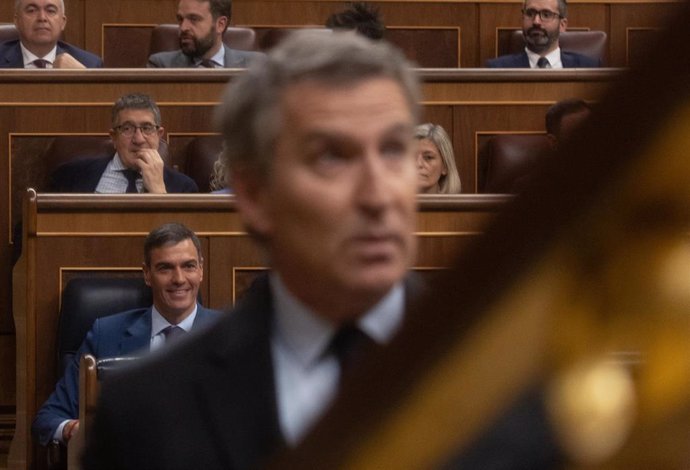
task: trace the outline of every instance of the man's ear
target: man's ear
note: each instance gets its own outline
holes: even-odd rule
[[[262,239],[269,238],[273,229],[272,213],[270,208],[266,178],[256,175],[254,171],[233,169],[231,173],[232,175],[232,187],[236,197],[236,202],[239,214],[245,226],[250,233]]]
[[[229,23],[229,18],[225,16],[219,16],[216,21],[216,27],[218,32],[222,35],[225,31]]]
[[[567,28],[568,20],[567,18],[561,18],[560,20],[560,24],[559,31],[561,32],[565,32]]]

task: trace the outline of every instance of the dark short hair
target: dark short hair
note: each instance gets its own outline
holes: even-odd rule
[[[177,244],[187,240],[191,240],[196,249],[199,261],[203,260],[201,253],[201,245],[199,240],[195,233],[184,225],[180,223],[168,223],[152,230],[146,237],[144,245],[144,261],[146,266],[150,266],[151,258],[151,253],[154,249],[162,247],[169,244]]]
[[[140,93],[135,93],[121,96],[114,104],[111,111],[111,120],[113,128],[118,124],[117,120],[120,112],[126,109],[134,109],[147,110],[153,113],[155,123],[157,126],[161,126],[161,115],[160,110],[154,100],[148,95]]]
[[[325,26],[335,30],[353,30],[360,34],[373,40],[378,40],[382,39],[385,33],[386,29],[380,17],[379,9],[364,2],[357,2],[349,5],[347,9],[332,15],[327,19]]]
[[[547,133],[551,134],[559,137],[562,120],[565,116],[585,111],[591,111],[591,106],[583,100],[579,99],[566,99],[556,103],[549,108],[545,116],[545,125]]]
[[[567,1],[565,0],[558,0],[557,3],[558,3],[558,7],[559,13],[562,18],[567,18]],[[526,3],[526,0],[524,0],[523,3],[523,9]]]
[[[214,20],[221,16],[225,16],[228,18],[228,22],[231,18],[232,10],[232,0],[201,0],[204,1],[208,1],[210,5],[210,11]]]

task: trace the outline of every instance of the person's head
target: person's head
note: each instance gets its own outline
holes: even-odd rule
[[[138,150],[145,148],[158,149],[164,130],[161,124],[161,115],[158,107],[150,96],[143,94],[130,94],[121,97],[115,102],[111,111],[111,119],[112,127],[109,132],[115,148],[118,153],[123,164],[129,168],[134,169],[139,168],[136,164]]]
[[[42,57],[55,47],[60,36],[66,25],[65,5],[63,0],[15,0],[15,7],[14,22],[19,34],[20,39],[23,45],[38,57]]]
[[[527,47],[532,51],[543,56],[556,49],[560,43],[558,42],[560,33],[565,31],[567,26],[567,5],[566,0],[525,0],[522,11],[522,29]]]
[[[227,165],[224,151],[221,151],[213,165],[213,172],[210,181],[210,187],[211,191],[217,191],[229,188],[229,173],[227,169]]]
[[[415,133],[415,137],[418,141],[417,159],[418,183],[418,193],[433,193],[450,194],[461,193],[461,181],[456,166],[452,143],[446,131],[439,125],[427,123],[417,126]]]
[[[232,4],[231,0],[180,0],[178,5],[177,18],[180,29],[180,35],[179,40],[180,48],[185,55],[197,58],[211,58],[222,46],[222,37],[229,24],[231,17]]]
[[[159,312],[172,324],[177,324],[189,315],[193,310],[196,304],[200,284],[203,279],[203,260],[200,241],[194,233],[184,225],[177,223],[170,223],[161,226],[151,231],[146,238],[144,245],[144,257],[143,270],[146,283],[152,290],[154,305]]]
[[[567,138],[591,113],[591,108],[589,104],[580,99],[568,99],[557,102],[549,108],[545,116],[545,125],[547,133],[554,142],[555,145]]]
[[[348,8],[332,15],[326,21],[325,26],[334,30],[339,30],[354,31],[373,40],[379,40],[383,38],[386,30],[385,26],[381,20],[378,8],[376,8],[363,2],[357,2],[351,4]]]
[[[218,115],[226,146],[226,152],[239,211],[247,227],[266,247],[273,267],[280,275],[291,292],[309,307],[336,322],[351,320],[376,302],[403,277],[415,257],[416,245],[413,233],[416,216],[416,179],[413,132],[418,112],[418,81],[401,53],[388,44],[375,43],[356,35],[322,35],[311,32],[297,32],[284,41],[263,60],[258,61],[229,87]]]

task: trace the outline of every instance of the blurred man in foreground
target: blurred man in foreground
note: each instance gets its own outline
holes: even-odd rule
[[[405,276],[416,255],[415,225],[417,180],[413,134],[418,114],[418,83],[401,53],[384,44],[375,44],[356,35],[322,35],[305,32],[296,33],[230,85],[219,116],[239,211],[246,226],[266,250],[273,271],[268,277],[259,278],[233,311],[208,334],[105,384],[91,439],[87,441],[85,468],[210,469],[253,469],[278,448],[297,445],[335,397],[339,382],[366,349],[387,343],[401,325],[409,296],[415,294],[414,280]]]

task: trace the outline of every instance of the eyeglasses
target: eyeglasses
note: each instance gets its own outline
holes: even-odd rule
[[[156,133],[160,126],[155,125],[151,124],[143,124],[142,126],[138,126],[128,123],[127,123],[114,127],[114,130],[127,137],[132,137],[135,133],[138,128],[144,136],[151,136]]]
[[[545,10],[539,10],[531,8],[527,9],[523,9],[522,12],[523,16],[533,21],[538,14],[540,19],[545,22],[549,22],[563,17],[559,13],[544,9]]]

